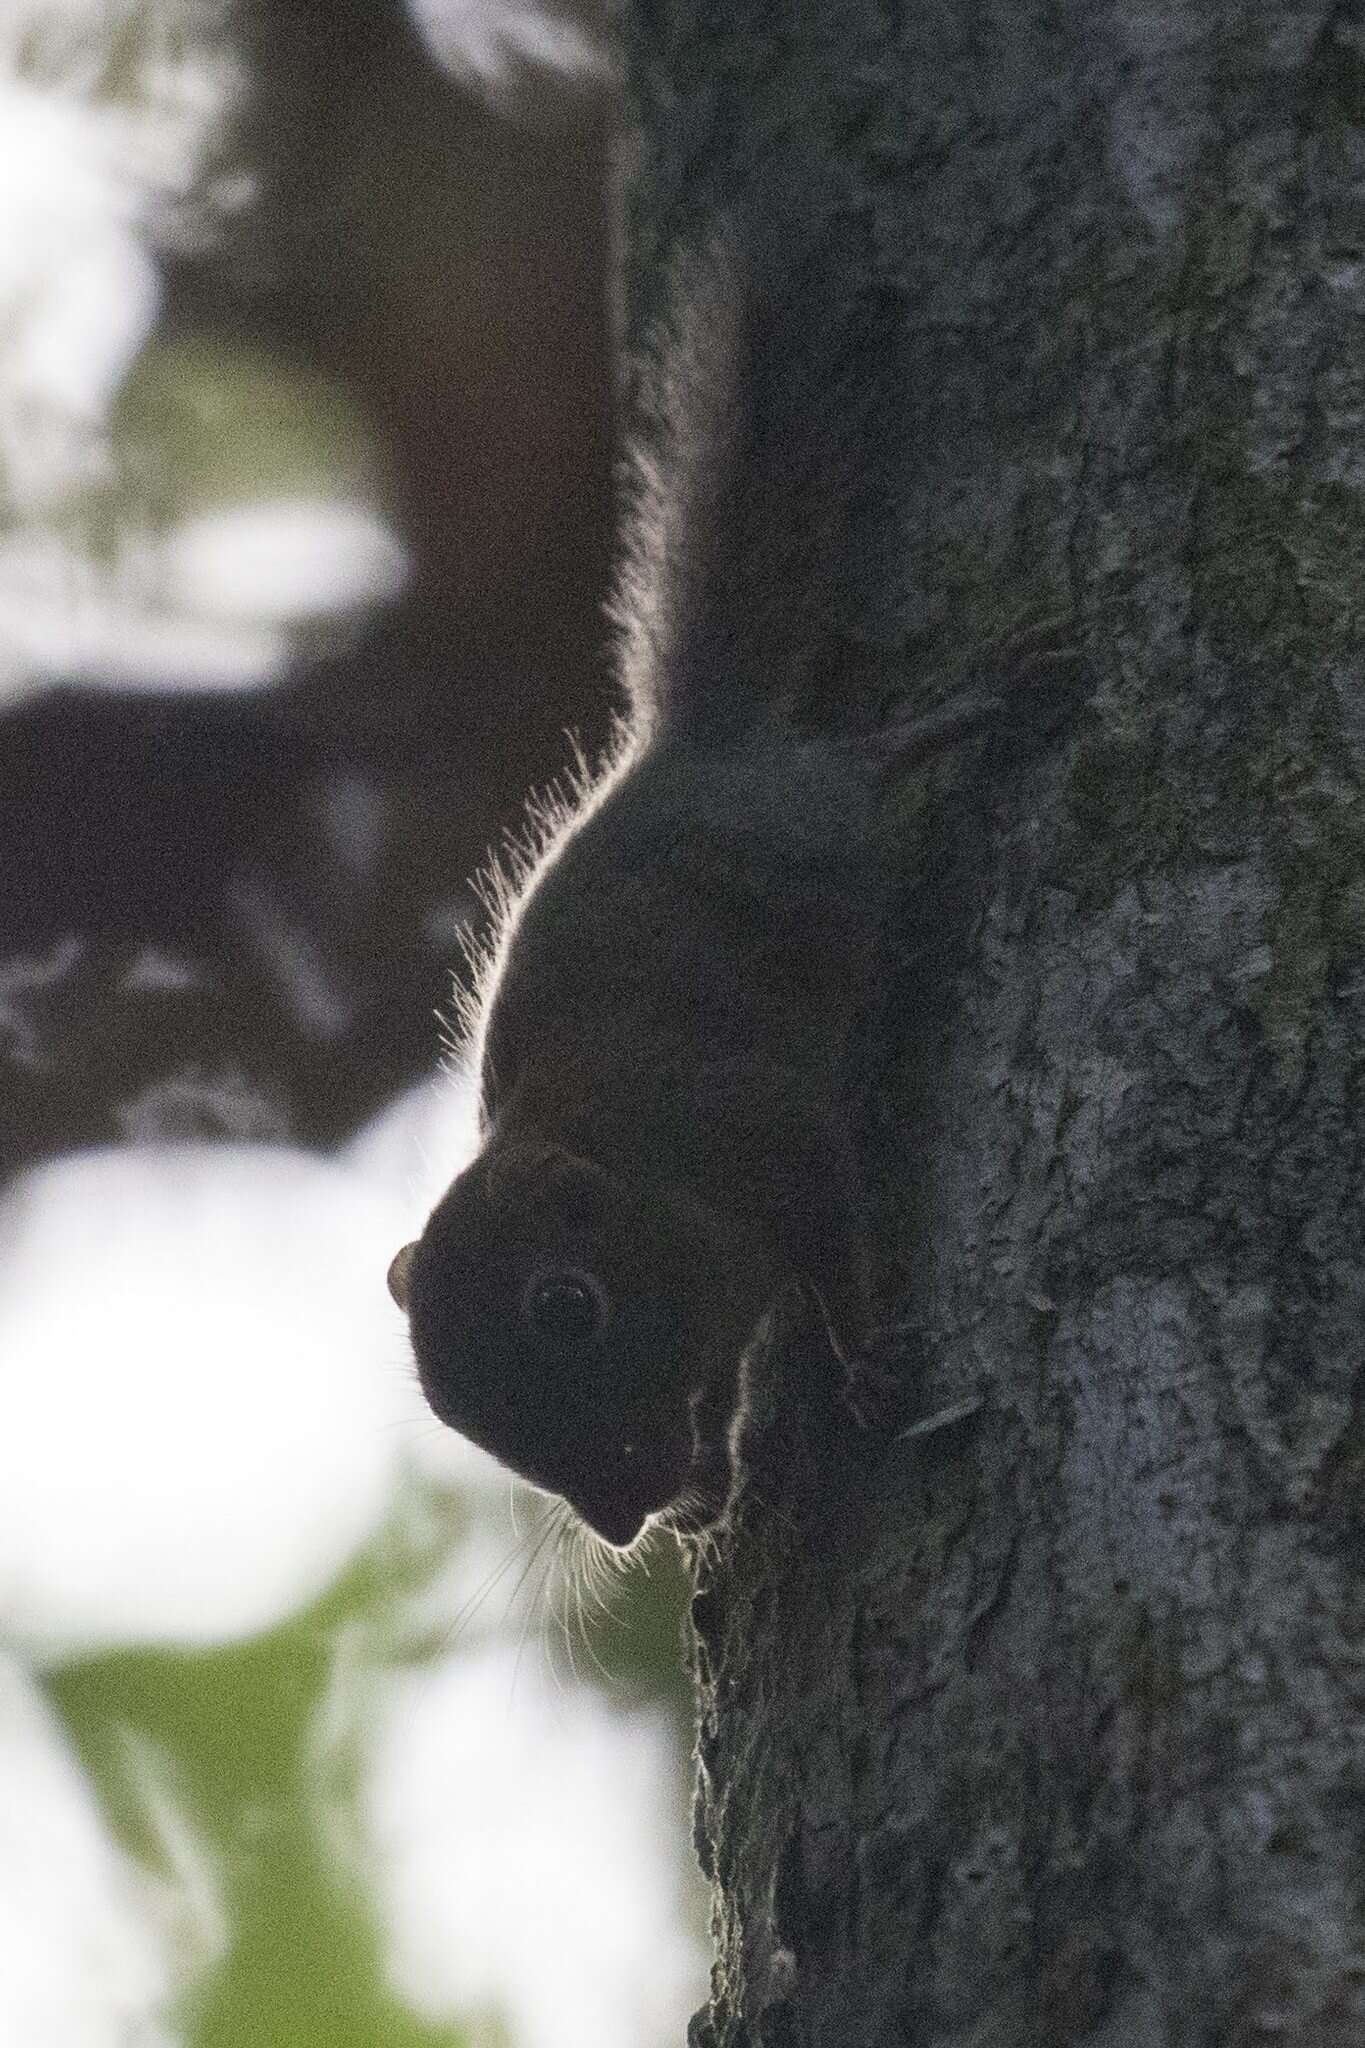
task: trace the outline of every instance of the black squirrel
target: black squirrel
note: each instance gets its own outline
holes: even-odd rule
[[[727,1501],[744,1356],[769,1310],[799,1290],[820,1307],[855,1405],[874,1318],[859,1172],[843,1105],[846,1048],[867,992],[892,877],[881,799],[888,778],[994,723],[1000,676],[921,715],[881,714],[867,678],[897,674],[877,610],[896,581],[896,485],[906,453],[897,341],[904,315],[892,296],[857,288],[833,221],[792,234],[740,226],[681,272],[678,310],[653,354],[654,411],[638,466],[618,610],[628,711],[609,762],[555,819],[507,903],[475,1006],[483,1147],[390,1267],[389,1288],[408,1315],[421,1384],[434,1412],[536,1485],[559,1494],[611,1545],[628,1546],[651,1520],[696,1529],[716,1519]]]

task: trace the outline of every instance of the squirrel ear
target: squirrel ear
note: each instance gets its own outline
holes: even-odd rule
[[[561,1150],[556,1150],[546,1154],[536,1192],[537,1201],[553,1207],[558,1217],[582,1225],[593,1225],[602,1219],[606,1205],[608,1176],[604,1170],[593,1162]]]
[[[497,1209],[522,1211],[552,1209],[559,1218],[588,1225],[601,1219],[606,1200],[607,1176],[601,1167],[558,1146],[536,1143],[522,1143],[504,1147],[492,1144],[484,1154],[484,1186],[487,1199]]]

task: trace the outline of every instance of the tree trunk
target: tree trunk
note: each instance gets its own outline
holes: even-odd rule
[[[934,1434],[871,1447],[787,1358],[766,1362],[745,1449],[747,1484],[696,1595],[701,1854],[716,1883],[714,1998],[692,2029],[702,2048],[880,2047],[1357,2048],[1365,2038],[1365,1137],[1365,825],[1359,583],[1365,566],[1365,34],[1360,7],[1319,0],[1010,0],[891,9],[862,0],[768,9],[728,0],[640,0],[628,32],[639,141],[633,201],[642,305],[678,236],[739,192],[776,135],[844,167],[872,273],[903,294],[919,370],[907,388],[918,453],[905,483],[905,683],[1020,617],[1071,615],[1094,683],[1086,714],[1029,759],[905,813],[907,883],[887,951],[886,998],[865,1037],[863,1141],[920,1409],[981,1395],[979,1412]]]

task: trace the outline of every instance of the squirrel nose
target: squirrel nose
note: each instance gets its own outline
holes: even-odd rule
[[[399,1308],[406,1313],[408,1309],[408,1287],[411,1264],[416,1248],[415,1242],[403,1246],[392,1259],[387,1272],[387,1285],[389,1293]]]
[[[602,1498],[589,1504],[570,1496],[570,1504],[588,1526],[615,1548],[627,1548],[642,1531],[648,1511],[642,1511],[623,1499]]]

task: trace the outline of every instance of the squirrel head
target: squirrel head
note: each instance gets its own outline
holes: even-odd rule
[[[451,1185],[416,1242],[400,1251],[389,1270],[389,1289],[408,1315],[420,1382],[434,1414],[539,1487],[562,1495],[589,1526],[617,1547],[631,1544],[650,1517],[670,1508],[706,1519],[723,1506],[729,1480],[727,1435],[738,1400],[739,1360],[756,1324],[784,1281],[771,1255],[742,1228],[675,1189],[634,1183],[554,1144],[496,1139]]]

